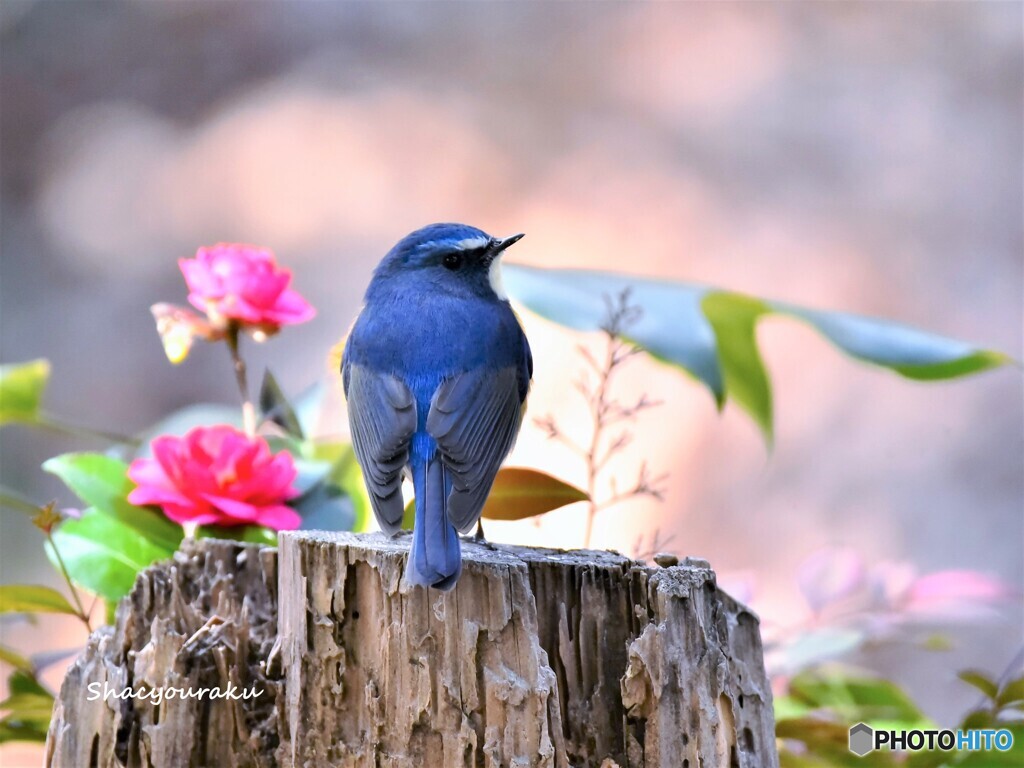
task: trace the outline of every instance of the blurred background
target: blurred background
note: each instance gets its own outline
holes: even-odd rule
[[[221,345],[200,345],[180,367],[167,364],[148,309],[155,301],[186,302],[177,262],[203,244],[241,240],[271,247],[319,315],[248,353],[253,372],[269,365],[290,394],[329,377],[328,352],[354,319],[372,267],[398,238],[429,221],[465,221],[495,234],[528,233],[509,260],[541,266],[603,268],[701,282],[801,304],[888,317],[1022,356],[1024,255],[1024,52],[1020,3],[557,3],[367,3],[5,2],[0,6],[0,359],[7,364],[44,356],[53,362],[48,409],[94,427],[134,433],[190,402],[236,401],[229,361]],[[632,501],[599,514],[593,544],[625,551],[657,532],[668,550],[708,558],[725,583],[775,625],[799,623],[806,608],[796,582],[801,563],[824,548],[840,548],[870,564],[903,563],[920,573],[948,569],[978,570],[1018,588],[1024,580],[1024,388],[1019,370],[1008,368],[961,381],[924,385],[851,363],[803,325],[771,317],[759,332],[776,393],[776,448],[768,453],[753,423],[732,408],[719,415],[703,387],[643,357],[632,360],[615,386],[626,401],[641,391],[665,403],[640,420],[616,470],[628,484],[641,460],[669,476],[666,499]],[[1019,599],[985,622],[962,621],[951,648],[934,654],[908,644],[864,648],[861,661],[907,685],[941,723],[953,723],[973,701],[952,671],[973,666],[998,675],[1024,639]],[[600,344],[523,313],[537,364],[530,412],[553,413],[566,432],[586,433],[587,415],[570,382],[584,365],[575,344]],[[0,444],[2,482],[42,502],[68,494],[38,467],[47,456],[96,445],[10,426]],[[28,519],[3,510],[0,582],[57,582]],[[580,546],[585,510],[577,504],[533,522],[496,525],[488,533],[499,541]],[[528,424],[511,461],[582,484],[583,468],[573,455]],[[47,625],[14,627],[5,642],[61,647],[61,632]],[[325,433],[346,431],[337,391]]]

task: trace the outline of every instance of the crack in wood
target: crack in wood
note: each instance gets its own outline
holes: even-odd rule
[[[281,536],[281,550],[221,541],[188,542],[173,560],[147,569],[118,609],[116,625],[98,630],[66,676],[55,710],[47,747],[47,765],[149,768],[188,766],[344,766],[350,768],[674,768],[681,766],[776,768],[771,693],[765,676],[757,617],[718,589],[708,563],[692,559],[661,570],[609,552],[574,552],[464,542],[464,574],[451,594],[407,587],[403,579],[409,537],[293,532]],[[190,699],[88,701],[87,685],[96,682],[119,690],[129,685],[200,687],[256,684],[265,694],[252,700]]]

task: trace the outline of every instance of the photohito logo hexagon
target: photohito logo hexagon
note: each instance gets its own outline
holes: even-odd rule
[[[873,750],[873,729],[869,726],[861,722],[851,727],[849,733],[849,750],[858,756],[863,757]]]

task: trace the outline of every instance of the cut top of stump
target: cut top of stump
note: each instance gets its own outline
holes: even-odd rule
[[[669,767],[776,765],[770,691],[764,671],[757,617],[717,588],[714,573],[705,561],[691,559],[660,569],[608,551],[543,549],[463,541],[463,574],[450,593],[408,586],[403,577],[411,537],[287,531],[280,536],[279,633],[286,674],[287,723],[278,755],[284,765],[405,766],[594,766]]]

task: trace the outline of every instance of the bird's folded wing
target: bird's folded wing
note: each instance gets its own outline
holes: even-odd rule
[[[346,389],[350,427],[353,445],[364,475],[364,479],[375,515],[381,528],[391,536],[401,528],[404,506],[401,490],[402,470],[408,460],[410,439],[415,431],[417,421],[415,401],[409,389],[396,377],[371,370],[358,365],[350,365],[347,370]]]
[[[434,395],[426,423],[427,432],[437,441],[440,456],[453,482],[447,509],[449,521],[463,533],[469,532],[478,520],[497,471],[514,444],[522,416],[518,369],[511,367],[495,370],[471,370],[443,382]]]

